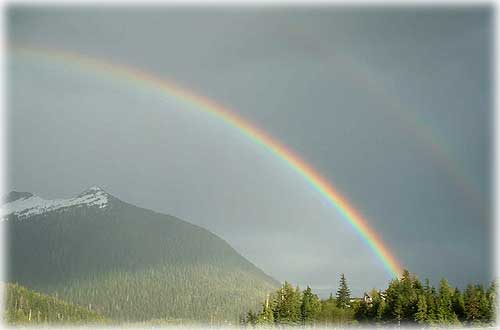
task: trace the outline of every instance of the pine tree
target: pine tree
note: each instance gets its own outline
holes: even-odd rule
[[[337,307],[344,309],[349,307],[350,305],[350,290],[348,287],[346,279],[344,274],[342,273],[341,275],[339,288],[336,295],[336,303]]]
[[[413,322],[417,311],[418,297],[418,290],[422,291],[422,286],[416,276],[411,274],[408,270],[404,270],[402,277],[399,283],[398,293],[399,291],[402,307],[402,319],[406,322]]]
[[[478,289],[480,297],[480,305],[479,303],[480,309],[481,321],[485,323],[488,323],[491,318],[491,314],[492,312],[490,308],[490,301],[488,297],[488,294],[484,289],[482,285],[478,285]]]
[[[274,313],[273,309],[274,309],[276,304],[275,300],[272,296],[268,296],[263,304],[261,313],[259,314],[257,318],[256,323],[260,325],[269,325],[274,324]]]
[[[497,314],[498,309],[497,302],[497,298],[496,285],[495,281],[493,281],[487,291],[487,296],[489,304],[489,312],[487,316],[487,322],[495,322]]]
[[[427,321],[427,306],[426,299],[424,295],[420,295],[418,299],[417,310],[415,314],[415,321],[419,323],[420,324],[426,323]]]
[[[308,286],[304,291],[302,296],[301,313],[302,322],[305,324],[309,324],[313,322],[321,310],[321,304],[318,296],[312,292],[311,288]]]
[[[452,304],[453,310],[455,313],[459,321],[464,321],[465,319],[465,306],[464,299],[462,294],[458,288],[455,288],[452,299]]]
[[[299,290],[292,287],[290,283],[285,282],[282,287],[278,290],[277,294],[276,303],[276,307],[274,313],[274,318],[277,323],[282,324],[299,324],[301,319],[300,307],[301,305],[301,295]]]
[[[425,293],[426,297],[427,309],[428,310],[427,315],[428,322],[431,324],[437,322],[437,293],[435,288],[431,286],[429,289],[429,291]]]
[[[384,293],[374,290],[372,292],[372,305],[371,309],[373,310],[373,316],[377,323],[383,321],[384,317],[386,313],[386,304],[384,296]]]
[[[397,322],[398,326],[400,326],[403,313],[403,308],[402,303],[400,297],[397,297],[395,302],[394,305],[393,314]]]
[[[385,292],[386,296],[386,302],[387,304],[386,313],[384,316],[385,319],[389,321],[396,321],[399,325],[401,321],[403,316],[403,306],[402,302],[400,279],[396,278],[391,280],[388,287]]]
[[[452,306],[452,292],[446,279],[443,278],[440,283],[439,295],[437,313],[437,317],[439,322],[443,324],[456,323],[458,320]]]
[[[355,312],[355,319],[360,322],[366,322],[371,320],[372,319],[370,313],[370,308],[367,302],[363,299],[356,307]]]
[[[472,285],[468,285],[464,293],[465,314],[467,322],[474,323],[479,322],[481,318],[480,307],[480,297],[478,291],[476,287]]]

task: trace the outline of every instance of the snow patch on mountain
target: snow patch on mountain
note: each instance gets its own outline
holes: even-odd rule
[[[18,199],[8,202],[2,206],[0,213],[1,220],[7,220],[7,215],[16,215],[20,219],[24,219],[34,215],[36,215],[51,211],[72,207],[90,206],[91,207],[105,208],[108,204],[108,194],[103,190],[98,187],[91,187],[76,197],[68,199],[61,199],[47,200],[35,195],[29,194],[20,195]]]

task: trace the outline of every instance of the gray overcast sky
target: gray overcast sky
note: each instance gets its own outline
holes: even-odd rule
[[[169,79],[227,106],[296,151],[344,194],[365,215],[402,264],[421,277],[437,282],[443,275],[460,287],[468,282],[489,281],[492,277],[492,246],[490,210],[490,168],[492,85],[491,62],[492,12],[490,8],[435,9],[350,9],[341,7],[261,8],[188,8],[18,7],[8,9],[8,40],[16,44],[66,50],[130,65]],[[345,272],[355,294],[373,287],[385,287],[389,274],[337,212],[291,170],[265,150],[244,138],[238,131],[194,109],[179,112],[186,107],[173,98],[106,78],[105,74],[84,70],[75,66],[12,54],[8,63],[8,190],[29,191],[48,198],[72,196],[95,184],[127,202],[170,214],[206,227],[232,244],[237,250],[273,277],[327,291],[336,288],[339,274]]]

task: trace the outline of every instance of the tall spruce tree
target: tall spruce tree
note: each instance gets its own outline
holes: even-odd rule
[[[265,301],[262,305],[262,310],[259,314],[257,318],[256,323],[260,325],[269,325],[274,324],[274,309],[276,305],[276,301],[274,296],[268,296]]]
[[[347,284],[347,282],[344,274],[342,273],[340,278],[339,289],[337,290],[336,297],[336,303],[337,307],[344,309],[349,307],[350,305],[350,290]]]
[[[362,300],[356,307],[354,316],[357,321],[363,323],[365,323],[371,321],[372,319],[370,311],[370,307],[366,301]]]
[[[488,315],[487,322],[495,322],[497,314],[498,308],[497,301],[496,283],[497,282],[493,281],[487,291],[487,296],[489,304],[489,311]]]
[[[403,312],[402,307],[400,288],[400,279],[396,278],[391,280],[388,287],[385,292],[387,305],[386,312],[384,316],[385,319],[392,322],[397,321],[398,323],[401,321]]]
[[[423,295],[418,296],[417,311],[415,314],[415,321],[420,324],[423,324],[427,322],[427,306],[426,297]]]
[[[371,293],[372,301],[371,307],[372,311],[373,317],[377,323],[383,321],[384,316],[386,312],[386,307],[385,294],[381,292],[376,290],[372,290],[372,295]]]
[[[480,305],[479,303],[480,309],[481,321],[485,323],[488,323],[491,318],[491,314],[492,312],[490,308],[490,300],[488,299],[488,295],[483,286],[481,285],[478,286],[480,298]]]
[[[406,322],[413,322],[415,318],[415,313],[417,312],[418,298],[418,294],[421,293],[422,286],[416,276],[411,274],[408,270],[404,270],[402,277],[399,283],[398,291],[400,296],[402,307],[402,320]]]
[[[455,313],[459,321],[461,321],[461,322],[465,320],[465,306],[464,299],[462,294],[458,288],[455,288],[455,290],[452,297],[452,304],[453,310]]]
[[[302,322],[305,324],[310,324],[314,321],[321,310],[321,304],[320,300],[318,296],[312,292],[311,288],[308,286],[304,291],[302,295],[301,314]]]
[[[436,289],[432,286],[430,286],[428,291],[426,291],[425,296],[426,294],[427,311],[428,309],[427,315],[428,323],[432,324],[436,322],[437,322],[437,294]],[[428,284],[428,279],[427,282]]]
[[[301,302],[301,294],[298,288],[296,290],[289,282],[285,282],[282,287],[278,290],[276,300],[276,307],[274,311],[274,318],[276,323],[283,324],[299,324],[301,321],[301,314],[300,310]]]
[[[398,325],[399,326],[400,326],[403,315],[403,306],[401,300],[402,299],[398,296],[395,301],[394,303],[393,310],[393,315]]]
[[[452,302],[452,297],[453,293],[446,279],[443,278],[440,283],[439,295],[437,313],[437,318],[441,324],[452,324],[458,321],[457,317],[453,309]]]
[[[468,322],[473,324],[479,322],[481,318],[480,307],[480,296],[478,291],[476,287],[470,284],[469,284],[466,289],[464,293],[465,315]]]

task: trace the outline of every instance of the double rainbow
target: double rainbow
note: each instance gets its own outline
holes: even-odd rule
[[[135,68],[88,57],[75,53],[59,50],[17,46],[12,48],[15,54],[60,62],[70,65],[75,65],[85,69],[104,73],[120,80],[124,79],[159,91],[177,99],[225,122],[258,145],[262,146],[300,175],[304,180],[324,197],[342,216],[355,230],[361,238],[369,247],[381,262],[392,277],[399,277],[402,272],[402,266],[360,212],[355,209],[352,204],[310,165],[291,150],[272,137],[232,111],[209,99],[182,88],[171,82]]]

